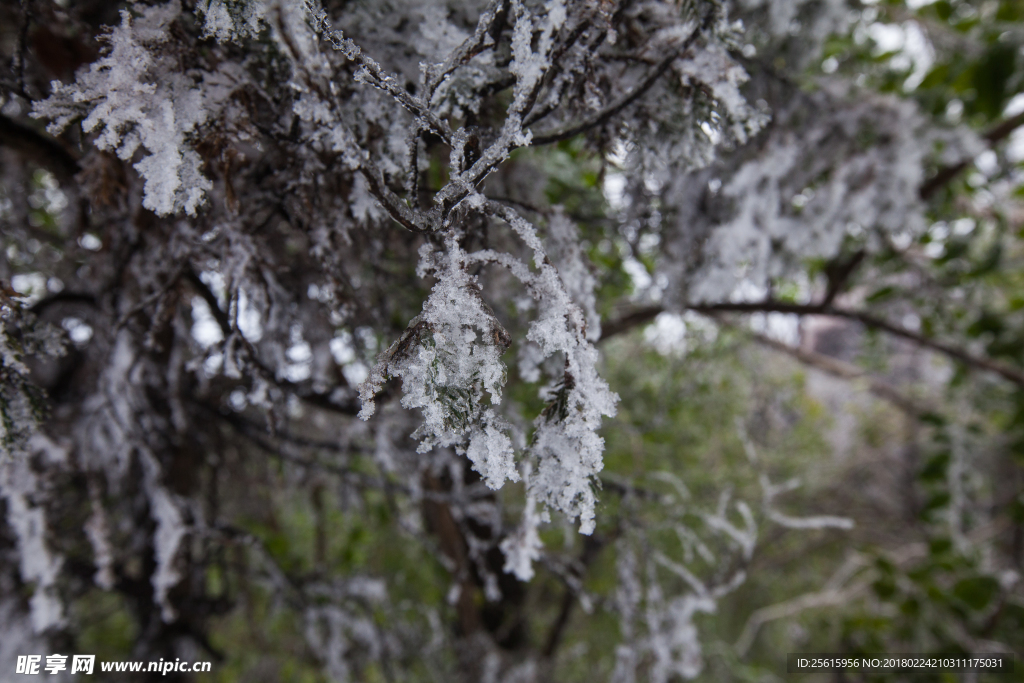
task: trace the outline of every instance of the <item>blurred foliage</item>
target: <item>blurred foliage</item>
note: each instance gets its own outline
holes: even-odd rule
[[[853,517],[853,531],[763,528],[744,585],[697,619],[707,662],[699,680],[785,680],[781,665],[787,652],[967,652],[968,643],[1015,647],[1019,669],[1011,676],[973,680],[1024,680],[1024,582],[1020,578],[1024,522],[1024,391],[971,375],[952,363],[944,387],[903,385],[938,406],[926,416],[904,414],[849,380],[828,378],[771,349],[752,344],[746,330],[686,321],[684,338],[668,351],[658,351],[648,328],[604,342],[605,376],[621,398],[618,415],[602,430],[607,445],[594,554],[553,666],[552,681],[605,680],[613,669],[619,624],[607,607],[615,600],[617,552],[634,529],[644,529],[646,551],[677,552],[679,516],[714,508],[723,492],[756,508],[762,496],[760,474],[781,482],[797,475],[804,484],[780,503],[789,509]],[[962,338],[973,350],[1018,366],[1024,363],[1024,225],[1020,205],[1003,199],[1024,194],[1024,159],[1011,160],[998,144],[991,169],[969,169],[940,190],[930,207],[932,228],[909,245],[890,245],[870,257],[860,286],[866,301],[912,317],[923,336]],[[389,576],[390,607],[366,607],[372,619],[453,622],[448,574],[424,534],[407,533],[417,510],[402,510],[385,489],[356,497],[303,465],[261,456],[219,504],[241,512],[238,534],[257,539],[266,555],[289,576],[311,582],[327,574]],[[1018,0],[942,0],[916,7],[891,0],[862,6],[847,33],[833,35],[821,59],[866,87],[913,99],[934,119],[985,131],[1003,118],[1007,103],[1024,89],[1024,4]],[[325,681],[317,654],[309,650],[294,612],[278,609],[276,586],[237,582],[237,566],[260,561],[245,541],[222,546],[206,577],[205,593],[239,607],[214,616],[210,649],[223,655],[210,681]],[[577,138],[546,149],[517,151],[512,162],[541,164],[551,179],[543,193],[577,222],[598,282],[598,312],[607,320],[638,289],[625,264],[631,258],[646,266],[654,256],[637,248],[637,236],[620,229],[603,190],[606,177],[618,171]],[[75,604],[75,650],[108,659],[131,659],[136,627],[120,597],[94,589]],[[46,257],[45,237],[57,230],[52,178],[38,172],[30,199],[35,248],[2,238],[9,262],[25,274]],[[520,610],[530,616],[526,639],[539,650],[552,634],[567,590],[557,572],[547,571],[530,584]],[[871,25],[904,26],[913,21],[925,26],[938,50],[914,87],[906,85],[917,67],[899,50],[885,52],[869,37]],[[763,623],[748,653],[734,647],[756,610],[822,591],[840,573],[836,600]],[[859,365],[883,376],[907,348],[879,335],[867,335],[858,346]],[[545,545],[579,557],[588,541],[557,521],[543,532]],[[537,387],[510,374],[506,394],[529,415],[544,407]],[[416,680],[443,680],[454,663],[433,652],[410,665]],[[348,470],[388,479],[368,453],[346,453]],[[923,673],[910,676],[861,676],[858,680],[947,681],[949,675]],[[435,188],[447,179],[444,157],[434,154],[426,177]],[[681,485],[688,491],[687,513],[660,501]],[[801,289],[791,281],[778,282],[777,298],[796,302]],[[393,680],[376,665],[366,665],[355,680]],[[812,83],[823,67],[821,61],[796,76]],[[820,279],[825,263],[806,263],[808,280]],[[739,434],[747,433],[759,454],[754,462]],[[521,486],[502,491],[510,506],[521,494]],[[325,450],[317,456],[329,466],[343,457]],[[696,561],[711,581],[721,567]],[[409,311],[415,311],[425,291],[409,293]],[[843,249],[851,254],[863,245],[851,237]],[[911,287],[905,285],[908,270],[921,275]]]

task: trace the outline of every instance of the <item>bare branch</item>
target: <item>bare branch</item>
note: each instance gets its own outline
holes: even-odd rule
[[[748,619],[734,647],[739,657],[744,657],[752,646],[761,626],[768,622],[793,616],[810,609],[842,605],[863,594],[870,585],[870,576],[845,589],[828,589],[818,592],[808,593],[786,601],[758,609]]]
[[[962,348],[924,335],[892,323],[866,312],[815,304],[797,304],[769,300],[760,302],[697,304],[686,306],[687,310],[705,314],[773,312],[800,315],[817,315],[844,318],[858,321],[867,328],[879,330],[908,340],[920,346],[939,352],[972,368],[992,372],[1019,386],[1024,387],[1024,371],[996,360],[974,354]],[[660,306],[647,306],[633,311],[602,325],[603,340],[649,322],[666,310]]]
[[[77,157],[60,144],[56,139],[38,132],[32,128],[16,122],[4,115],[0,114],[0,145],[7,147],[23,156],[28,160],[52,172],[63,185],[72,183],[75,175],[81,170]]]
[[[866,379],[868,391],[891,403],[910,415],[918,418],[935,413],[934,409],[920,403],[914,399],[908,397],[890,384],[871,376],[868,372],[857,366],[832,357],[788,345],[760,334],[747,331],[754,340],[767,347],[785,354],[809,366],[839,378],[854,380]]]
[[[572,608],[576,604],[578,591],[568,584],[563,595],[558,615],[553,623],[546,639],[542,654],[546,658],[551,659],[556,652],[562,640],[572,612]],[[584,537],[582,551],[579,558],[571,569],[574,578],[581,579],[586,571],[597,557],[602,549],[608,544],[609,538],[594,536]]]
[[[824,306],[830,306],[836,297],[843,289],[853,274],[863,262],[868,253],[863,249],[859,249],[845,260],[837,259],[831,262],[826,266],[825,273],[828,280],[828,288],[820,305]]]

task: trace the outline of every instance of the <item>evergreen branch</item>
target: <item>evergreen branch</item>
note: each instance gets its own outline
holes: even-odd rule
[[[695,28],[682,44],[659,62],[641,81],[635,88],[612,104],[580,122],[562,129],[534,135],[532,145],[545,145],[568,139],[606,123],[646,93],[669,68],[674,61],[683,55],[710,26],[714,13],[708,12],[699,26]]]

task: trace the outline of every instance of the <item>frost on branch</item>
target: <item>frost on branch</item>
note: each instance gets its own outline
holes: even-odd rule
[[[514,93],[515,101],[511,107],[514,116],[522,109],[550,65],[550,55],[553,35],[562,25],[567,18],[564,0],[550,0],[546,6],[546,15],[540,27],[539,36],[534,36],[535,28],[532,18],[521,0],[512,0],[512,7],[516,20],[511,46],[513,59],[509,66],[509,71],[517,78]],[[535,42],[537,46],[536,52],[532,47]]]
[[[531,489],[544,503],[580,520],[580,533],[587,534],[594,532],[596,499],[593,489],[593,477],[603,469],[604,439],[597,434],[603,415],[614,416],[617,397],[598,374],[596,368],[598,354],[579,329],[569,347],[560,350],[565,356],[565,371],[561,381],[548,391],[549,405],[534,422],[535,432],[531,451],[538,461],[536,478]],[[530,340],[539,341],[547,330],[542,327],[531,328]]]
[[[694,619],[700,614],[716,613],[718,600],[739,586],[745,577],[742,571],[728,576],[723,583],[707,585],[687,567],[658,552],[640,559],[630,543],[620,542],[617,564],[618,582],[614,606],[618,614],[624,642],[616,648],[616,665],[610,680],[614,683],[631,683],[636,681],[638,670],[644,661],[651,661],[647,680],[657,683],[694,678],[701,673],[704,665],[702,646]],[[680,580],[687,588],[681,594],[675,594],[665,587]],[[659,576],[667,571],[671,579],[667,582]]]
[[[262,23],[267,12],[266,3],[261,0],[244,0],[240,3],[229,0],[200,0],[196,6],[196,13],[204,18],[204,35],[215,38],[220,42],[224,42],[257,36],[262,28]]]
[[[97,391],[85,400],[83,413],[87,416],[75,433],[76,455],[81,469],[101,476],[110,491],[129,504],[134,501],[130,494],[138,492],[152,523],[151,537],[146,542],[151,545],[155,564],[150,580],[155,601],[165,622],[175,621],[177,613],[168,594],[182,579],[179,562],[188,528],[184,507],[166,485],[166,474],[160,460],[160,451],[167,448],[169,425],[166,419],[154,411],[149,396],[167,392],[162,369],[142,353],[129,331],[120,331],[110,350],[110,360],[98,384]],[[109,539],[92,538],[98,582],[103,580],[103,566],[110,561],[103,549],[109,546]],[[105,529],[97,528],[92,534],[103,533]]]
[[[587,338],[583,311],[572,299],[559,273],[545,253],[532,225],[509,208],[494,209],[533,251],[537,272],[530,272],[523,263],[507,255],[481,252],[475,258],[503,263],[525,285],[537,304],[538,316],[530,326],[525,338],[538,348],[532,355],[537,364],[550,357],[561,358],[561,372],[541,391],[548,405],[534,422],[535,431],[529,450],[536,463],[536,474],[528,487],[541,503],[580,520],[580,533],[591,534],[595,527],[593,478],[603,467],[604,439],[597,434],[603,416],[614,416],[617,398],[597,371],[598,351]]]
[[[491,488],[499,488],[506,479],[515,481],[519,478],[514,466],[511,439],[506,435],[504,422],[486,403],[498,405],[506,378],[506,368],[500,358],[510,343],[510,337],[481,298],[475,279],[466,272],[463,254],[455,240],[449,240],[447,253],[436,260],[438,281],[424,305],[423,312],[412,321],[403,336],[383,354],[359,392],[365,406],[359,416],[368,419],[374,412],[373,397],[388,379],[401,378],[404,393],[403,407],[422,409],[423,423],[413,436],[421,439],[419,451],[426,452],[433,448],[454,446],[467,456]],[[432,260],[432,255],[425,251],[426,260]]]
[[[32,116],[52,120],[47,130],[56,135],[80,117],[84,133],[98,133],[93,143],[98,149],[115,151],[120,159],[131,160],[142,147],[146,153],[133,165],[145,181],[143,205],[161,216],[182,210],[192,216],[213,184],[202,174],[202,158],[186,144],[186,139],[206,118],[202,94],[189,77],[179,71],[174,56],[160,53],[168,38],[170,25],[180,15],[180,4],[175,0],[167,4],[146,8],[134,20],[129,10],[122,10],[120,26],[113,28],[107,39],[108,53],[81,73],[73,84],[52,83],[53,93],[48,99],[34,105]]]
[[[549,521],[547,511],[538,512],[535,497],[530,489],[531,463],[525,462],[523,478],[527,486],[526,505],[519,528],[501,542],[500,547],[506,559],[503,571],[513,574],[521,581],[529,581],[534,575],[532,563],[540,558],[542,543],[538,534],[538,528],[541,522]]]
[[[591,270],[591,266],[580,243],[579,229],[566,215],[562,207],[556,207],[549,221],[547,240],[549,246],[548,250],[572,299],[584,311],[587,331],[586,338],[593,343],[600,339],[601,331],[600,316],[597,311],[595,289],[597,282]]]
[[[849,5],[842,0],[740,0],[736,5],[739,14],[752,29],[747,39],[761,38],[765,41],[782,42],[788,59],[803,65],[818,55],[823,42],[833,31],[841,29],[850,21]]]
[[[726,128],[730,142],[743,144],[766,125],[769,118],[766,113],[750,105],[740,91],[740,87],[749,80],[749,76],[743,68],[731,58],[723,45],[713,42],[703,50],[690,57],[679,62],[677,70],[684,82],[696,87],[706,85],[725,114],[722,126]]]
[[[64,349],[61,337],[49,325],[39,325],[32,314],[24,310],[15,292],[0,282],[0,463],[23,454],[29,439],[35,432],[37,424],[43,416],[45,397],[29,378],[29,371],[25,361],[29,355],[58,356],[63,354]]]
[[[48,539],[47,513],[43,503],[47,497],[48,482],[44,474],[37,473],[33,460],[47,471],[64,468],[68,453],[36,430],[44,414],[44,394],[31,382],[26,362],[28,355],[59,357],[64,351],[62,340],[50,326],[38,323],[31,314],[23,310],[14,292],[0,282],[0,497],[6,509],[6,522],[17,538],[21,579],[35,586],[29,603],[32,628],[37,634],[61,625],[64,621],[64,607],[57,590],[57,582],[63,559],[51,550]]]
[[[78,556],[59,546],[46,555],[57,499],[33,499],[51,483],[14,458],[3,472],[12,539],[34,552],[21,575],[36,586],[39,626],[61,624],[59,571],[92,578],[103,590],[123,590],[122,574],[136,555],[152,559],[136,582],[154,601],[153,640],[191,623],[212,563],[205,544],[234,540],[256,494],[233,481],[237,472],[268,471],[268,482],[337,490],[343,515],[385,489],[404,534],[437,536],[460,616],[484,599],[513,606],[539,567],[558,570],[560,549],[542,550],[540,529],[554,509],[578,520],[581,533],[595,532],[596,491],[603,465],[602,417],[614,415],[617,399],[599,373],[600,311],[638,300],[598,301],[597,280],[621,275],[616,257],[594,269],[575,221],[598,250],[635,248],[646,264],[684,249],[675,229],[707,205],[718,211],[700,236],[708,282],[728,292],[735,279],[767,277],[814,249],[833,250],[840,239],[818,224],[848,222],[850,211],[887,229],[907,229],[922,159],[911,109],[874,99],[851,106],[818,93],[817,120],[802,121],[786,105],[762,105],[775,88],[746,49],[747,31],[724,18],[737,6],[645,0],[617,4],[571,0],[420,1],[317,3],[294,0],[198,0],[196,22],[171,3],[124,12],[101,59],[34,109],[56,131],[81,121],[84,143],[116,154],[91,154],[126,178],[122,194],[164,216],[184,209],[192,219],[137,218],[117,207],[83,218],[89,241],[63,249],[83,263],[55,272],[73,296],[53,304],[50,316],[97,296],[94,340],[78,351],[91,369],[57,405],[47,433],[72,435],[67,467],[90,484],[73,513],[88,521]],[[757,537],[753,514],[792,528],[842,526],[838,518],[788,516],[774,506],[779,489],[766,480],[762,509],[724,505],[678,526],[681,558],[642,546],[620,578],[624,641],[615,680],[688,678],[700,670],[699,615],[714,610],[722,555],[749,562]],[[235,569],[241,586],[270,579],[278,602],[299,606],[313,653],[337,680],[365,678],[359,656],[394,662],[378,609],[387,601],[328,586],[332,538],[326,538],[308,575],[297,563],[278,574]],[[4,336],[4,444],[36,444],[30,395],[18,392],[23,373]],[[582,207],[573,182],[552,192],[548,181],[622,164],[628,192],[608,209],[588,178]],[[540,395],[543,409],[505,404],[505,352],[515,345],[522,377]],[[491,491],[523,477],[526,501],[521,518],[511,522],[502,505],[523,492]],[[889,155],[859,145],[863,132],[897,137]],[[668,299],[676,288],[659,282],[673,266],[662,261],[650,278]],[[425,297],[411,267],[421,244],[419,276],[434,278]],[[364,419],[379,411],[372,426],[354,420],[360,383]],[[761,132],[771,108],[779,126]],[[66,471],[52,449],[47,465]],[[602,537],[570,543],[599,547]],[[801,15],[809,3],[786,0]],[[398,340],[381,355],[379,340]]]
[[[778,102],[773,114],[775,123],[755,152],[747,147],[725,156],[705,173],[686,173],[668,179],[662,194],[680,209],[677,220],[666,229],[666,272],[676,271],[687,261],[700,261],[700,267],[678,276],[691,301],[720,301],[729,298],[741,281],[763,289],[771,279],[788,276],[809,258],[832,258],[847,240],[853,240],[870,252],[879,250],[894,236],[914,237],[928,225],[919,193],[926,163],[940,143],[944,144],[949,136],[925,126],[925,120],[912,101],[860,93],[854,87],[830,85],[812,93],[793,93],[792,101]],[[966,135],[963,154],[969,156],[971,135]]]
[[[20,560],[20,573],[23,581],[35,587],[29,600],[32,628],[37,634],[63,625],[65,619],[63,603],[58,592],[58,580],[64,559],[52,551],[48,537],[49,527],[45,505],[49,488],[45,476],[35,473],[31,460],[34,456],[49,472],[66,467],[68,451],[41,434],[35,434],[18,457],[0,459],[0,494],[6,507],[6,522],[17,537]]]
[[[364,666],[367,661],[379,661],[387,656],[394,643],[385,637],[366,606],[380,606],[387,599],[387,591],[383,581],[355,575],[346,581],[327,585],[313,585],[311,591],[319,599],[304,610],[305,627],[304,632],[307,643],[325,659],[325,668],[332,680],[341,683],[362,679],[353,663]]]
[[[598,352],[586,337],[582,311],[570,300],[554,268],[545,264],[537,280],[538,290],[544,294],[539,300],[541,315],[530,327],[526,338],[539,346],[544,357],[559,354],[564,358],[564,371],[560,379],[547,392],[549,405],[534,422],[535,430],[531,451],[537,460],[537,473],[531,488],[542,502],[580,520],[580,533],[589,534],[595,529],[593,478],[603,467],[604,439],[597,434],[603,416],[614,416],[617,398],[597,372]]]

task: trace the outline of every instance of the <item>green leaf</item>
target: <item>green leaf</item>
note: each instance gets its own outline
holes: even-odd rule
[[[896,583],[890,578],[882,578],[873,583],[872,587],[877,596],[883,600],[887,600],[893,597],[896,592]]]
[[[989,605],[999,591],[999,583],[991,576],[978,576],[961,580],[954,585],[953,595],[975,611],[980,610]]]
[[[977,90],[978,94],[975,104],[977,109],[992,119],[999,118],[1007,97],[1007,85],[1014,73],[1016,57],[1016,50],[1011,46],[1000,41],[991,46],[974,72],[974,86]]]
[[[930,496],[924,505],[923,512],[927,513],[944,507],[949,504],[951,497],[948,492],[942,491],[943,492],[938,492]]]
[[[1000,3],[994,19],[1003,22],[1018,22],[1024,19],[1024,4],[1017,0],[1004,0]]]
[[[896,290],[895,286],[885,286],[875,291],[866,298],[866,302],[871,303],[875,303],[892,297]]]
[[[939,481],[945,479],[950,457],[949,452],[942,452],[928,459],[922,468],[918,476],[921,481],[928,482]]]
[[[928,89],[944,84],[949,78],[950,72],[950,68],[948,64],[940,64],[931,70],[922,81],[919,86],[920,89]]]

